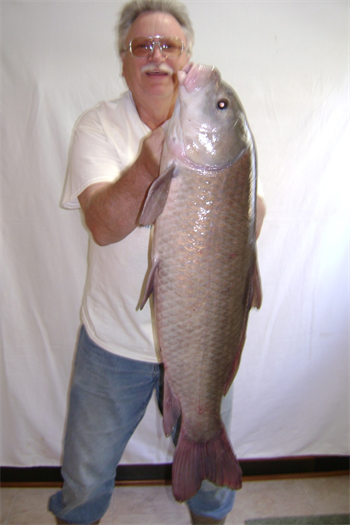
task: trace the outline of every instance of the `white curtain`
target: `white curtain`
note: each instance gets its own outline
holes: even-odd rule
[[[349,252],[349,76],[348,65],[349,3],[345,1],[186,1],[196,32],[193,61],[218,66],[224,79],[237,91],[243,103],[257,143],[260,170],[268,211],[258,248],[265,300],[261,310],[252,312],[240,370],[236,379],[231,439],[239,459],[302,455],[349,454],[348,416]],[[60,465],[68,388],[79,323],[79,311],[86,270],[87,234],[78,211],[66,211],[59,207],[72,128],[79,115],[102,99],[116,98],[125,87],[114,51],[113,25],[122,2],[48,1],[3,1],[2,150],[2,286],[1,309],[2,375],[2,430],[1,465],[13,466]],[[129,444],[121,462],[125,464],[171,462],[173,445],[163,435],[161,420],[153,399],[146,415]]]

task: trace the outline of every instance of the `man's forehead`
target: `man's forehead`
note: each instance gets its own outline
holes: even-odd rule
[[[177,36],[183,40],[185,40],[185,35],[179,23],[171,14],[162,12],[145,12],[138,16],[131,26],[128,35],[129,39],[139,36],[153,36],[157,35],[166,36]]]

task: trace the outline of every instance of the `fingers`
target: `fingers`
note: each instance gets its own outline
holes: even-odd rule
[[[161,126],[157,128],[144,140],[146,141],[148,146],[154,154],[156,156],[160,158],[164,141],[165,131],[162,126]]]
[[[140,155],[140,159],[147,171],[151,174],[152,178],[156,178],[159,173],[159,168],[163,145],[165,133],[164,129],[162,127],[158,127],[153,131],[144,139]]]

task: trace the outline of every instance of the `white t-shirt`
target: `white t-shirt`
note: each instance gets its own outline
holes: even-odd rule
[[[154,340],[149,301],[141,311],[138,307],[149,264],[150,228],[138,227],[121,242],[102,247],[96,244],[90,236],[88,271],[81,313],[83,322],[90,337],[96,344],[108,351],[128,358],[150,362],[158,362]],[[70,154],[67,178],[62,203],[63,207],[71,209],[80,208],[78,197],[89,185],[100,182],[114,182],[127,167],[133,164],[139,153],[140,140],[151,131],[141,120],[136,109],[131,93],[127,91],[116,101],[102,102],[82,115],[75,128]]]
[[[83,322],[91,339],[98,345],[108,351],[128,358],[150,362],[160,361],[156,351],[149,300],[141,312],[138,307],[150,261],[150,228],[138,227],[120,242],[101,247],[90,237],[87,278],[81,312]],[[102,102],[82,115],[76,126],[71,147],[67,178],[62,201],[62,206],[69,209],[78,209],[80,205],[77,197],[90,185],[99,182],[114,182],[126,168],[133,164],[139,153],[141,139],[151,131],[140,119],[130,91],[126,91],[119,99],[108,102]]]

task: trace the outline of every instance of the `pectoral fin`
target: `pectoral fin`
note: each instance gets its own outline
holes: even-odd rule
[[[149,189],[147,197],[140,218],[140,225],[146,226],[154,223],[157,218],[162,212],[165,206],[172,178],[174,174],[175,166],[173,163],[169,168],[156,179],[154,181]]]
[[[158,268],[159,261],[155,260],[153,263],[152,267],[149,274],[143,296],[140,305],[140,309],[142,310],[151,294],[152,294],[154,286],[155,275]]]

